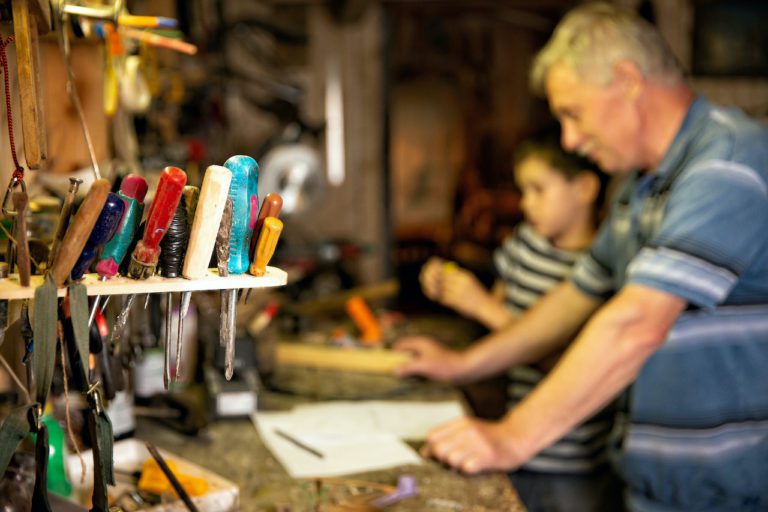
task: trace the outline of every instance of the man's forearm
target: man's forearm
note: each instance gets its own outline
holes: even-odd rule
[[[634,380],[646,360],[664,340],[667,332],[685,306],[685,301],[662,292],[631,287],[628,292],[624,292],[605,307],[586,327],[550,374],[532,394],[505,417],[504,423],[509,427],[509,440],[515,440],[527,459],[559,438],[607,404]]]
[[[457,382],[464,382],[499,374],[514,365],[534,362],[562,347],[570,341],[578,330],[601,303],[597,300],[584,294],[568,281],[557,286],[533,307],[511,325],[483,338],[464,353],[461,375],[457,377]]]

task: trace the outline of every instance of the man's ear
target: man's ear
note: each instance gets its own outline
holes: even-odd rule
[[[614,83],[620,87],[624,95],[629,99],[633,100],[638,97],[642,89],[645,80],[643,75],[636,63],[626,59],[620,59],[613,64]]]

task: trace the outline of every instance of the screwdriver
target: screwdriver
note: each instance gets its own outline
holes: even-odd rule
[[[95,224],[81,253],[70,272],[70,277],[71,281],[79,281],[96,257],[99,249],[110,240],[117,230],[119,226],[125,210],[125,204],[117,194],[110,192],[108,195]]]
[[[147,279],[155,273],[156,268],[160,253],[159,245],[170,224],[183,193],[183,189],[186,183],[186,173],[178,168],[169,166],[162,171],[156,192],[149,210],[143,237],[138,243],[131,256],[131,260],[128,271],[130,277],[136,279]]]
[[[283,202],[281,195],[270,191],[263,200],[259,211],[258,218],[253,230],[250,248],[250,254],[252,263],[256,260],[256,247],[263,224],[265,218],[269,217],[273,217],[277,218],[281,210]],[[246,294],[244,302],[247,304],[253,288],[249,288]]]
[[[232,180],[229,191],[229,197],[232,201],[232,222],[229,241],[229,261],[228,268],[229,274],[241,274],[248,271],[249,259],[250,238],[257,219],[258,211],[258,182],[259,166],[253,158],[243,155],[237,155],[230,157],[223,165],[232,172]],[[223,317],[226,321],[225,337],[223,341],[225,346],[225,378],[230,381],[234,370],[234,358],[236,330],[237,289],[227,289],[222,292],[223,306]]]
[[[105,179],[99,179],[94,181],[80,208],[78,209],[61,242],[58,252],[51,265],[50,272],[56,286],[61,287],[69,276],[71,270],[82,251],[105,203],[110,189],[110,183]]]
[[[278,240],[283,228],[283,222],[275,217],[266,217],[255,249],[254,260],[249,269],[249,273],[255,276],[260,277],[264,275],[266,271],[266,266],[274,253]]]
[[[179,313],[177,327],[177,343],[175,380],[178,381],[181,377],[181,354],[183,338],[183,327],[184,319],[188,312],[192,291],[181,292],[179,307]],[[183,199],[186,204],[187,219],[186,232],[186,236],[188,239],[197,208],[200,190],[197,186],[184,186]],[[189,245],[186,246],[188,251]]]
[[[228,268],[229,262],[230,233],[231,231],[233,204],[231,198],[227,197],[216,237],[215,248],[217,267],[220,277],[226,277],[230,274]],[[229,314],[231,310],[227,308],[227,301],[229,297],[223,289],[221,292],[221,307],[222,311],[220,320],[219,337],[220,345],[225,346],[230,337],[228,333],[235,328],[234,322],[234,318],[230,318]]]
[[[172,220],[165,235],[160,243],[161,250],[159,264],[163,277],[174,278],[179,276],[186,250],[188,238],[186,201],[182,194]],[[170,381],[170,356],[172,313],[172,293],[167,291],[166,296],[165,348],[164,369],[163,380],[166,391]],[[177,339],[177,353],[180,347]]]
[[[137,231],[139,222],[143,214],[144,200],[148,187],[146,180],[142,177],[135,174],[129,174],[122,180],[118,194],[125,206],[125,211],[118,229],[114,236],[104,247],[95,269],[102,281],[110,279],[116,275],[120,266]],[[96,296],[89,318],[89,325],[93,323],[94,315],[99,306],[100,296]]]

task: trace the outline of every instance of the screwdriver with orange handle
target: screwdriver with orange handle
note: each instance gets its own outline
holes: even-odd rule
[[[361,332],[361,341],[365,344],[370,345],[374,345],[381,342],[382,334],[380,324],[367,304],[360,296],[354,296],[347,301],[346,306],[347,312]]]
[[[253,230],[250,249],[249,251],[252,265],[256,262],[256,251],[257,245],[264,222],[267,217],[272,217],[277,218],[282,208],[283,201],[281,195],[270,191],[263,200],[256,223]],[[244,302],[247,304],[253,289],[249,288],[245,296]]]
[[[258,277],[263,276],[266,272],[266,267],[273,255],[280,235],[283,229],[283,222],[275,217],[266,217],[263,224],[256,247],[254,255],[254,260],[249,269],[249,273]]]

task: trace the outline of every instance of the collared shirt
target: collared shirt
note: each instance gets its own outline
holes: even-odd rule
[[[631,490],[631,505],[637,510],[768,510],[768,130],[736,110],[716,107],[702,98],[695,99],[675,139],[658,168],[653,173],[632,175],[619,195],[588,256],[575,267],[573,283],[587,294],[607,298],[629,283],[651,287],[684,298],[689,305],[669,333],[664,345],[646,362],[631,391],[629,427],[625,436],[621,466]]]

